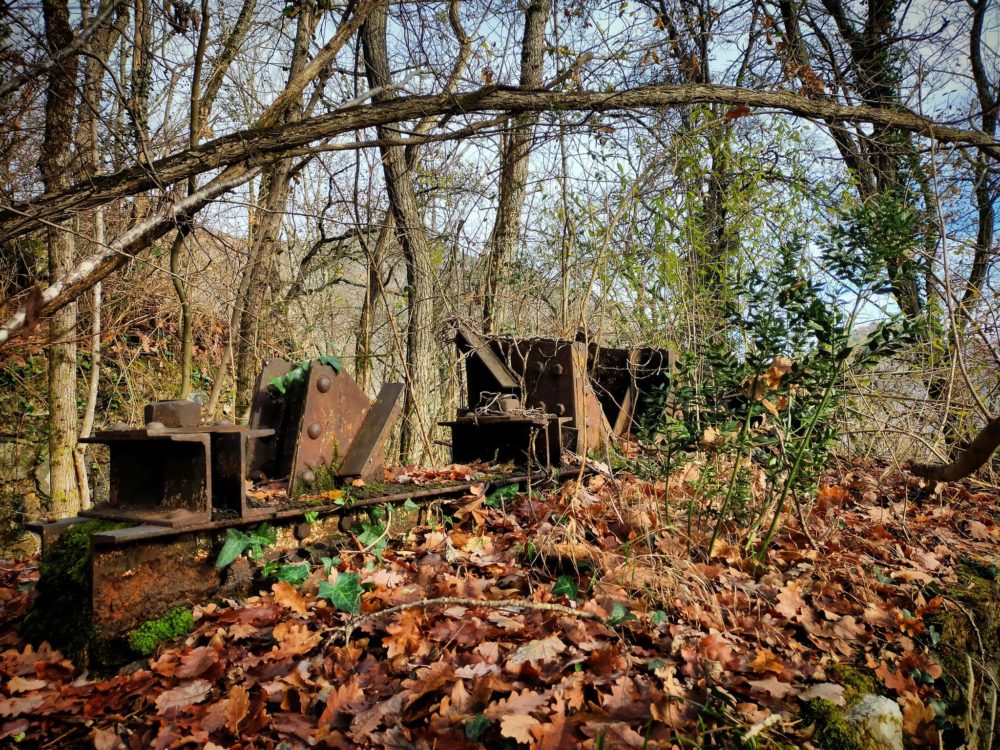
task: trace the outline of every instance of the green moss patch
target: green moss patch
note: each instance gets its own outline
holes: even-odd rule
[[[831,679],[844,687],[844,698],[848,709],[858,704],[864,696],[870,694],[879,696],[883,692],[878,681],[872,672],[864,668],[848,664],[839,663],[826,666],[826,671]]]
[[[128,527],[129,524],[94,519],[72,525],[46,549],[39,562],[38,599],[19,630],[22,636],[34,643],[47,641],[66,655],[82,668],[88,665],[93,645],[99,636],[92,627],[91,570],[90,566],[91,538],[96,533]]]
[[[133,651],[142,656],[150,656],[160,644],[173,638],[188,634],[194,629],[194,621],[192,613],[189,609],[182,607],[176,607],[158,618],[148,621],[128,634],[127,640]]]
[[[801,715],[802,720],[805,725],[813,724],[815,728],[811,741],[813,745],[824,750],[863,750],[863,746],[857,733],[846,718],[845,709],[825,700],[814,700],[809,702],[802,708]]]
[[[993,679],[981,672],[983,665],[995,675],[1000,672],[1000,583],[997,579],[996,565],[964,557],[956,569],[957,583],[944,592],[946,598],[958,603],[939,610],[928,622],[940,632],[940,644],[932,651],[944,671],[939,683],[946,714],[940,722],[944,746],[957,746],[978,738],[984,745],[990,732],[989,697],[986,689]],[[968,696],[970,656],[974,672],[974,695]]]

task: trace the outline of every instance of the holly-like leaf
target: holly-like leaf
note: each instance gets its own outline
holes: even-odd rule
[[[327,599],[336,609],[354,614],[360,612],[360,600],[362,589],[360,582],[360,575],[352,573],[339,573],[335,583],[321,582],[319,586],[318,596]]]

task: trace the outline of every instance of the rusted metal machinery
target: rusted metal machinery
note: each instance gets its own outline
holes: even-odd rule
[[[655,348],[615,349],[577,341],[553,339],[520,339],[485,336],[460,323],[455,332],[456,346],[465,363],[468,403],[455,420],[441,423],[452,430],[452,459],[463,462],[476,460],[530,462],[549,467],[561,465],[563,448],[582,454],[602,453],[614,435],[623,435],[632,430],[637,416],[650,406],[657,393],[669,387],[670,374],[676,360],[673,352]]]
[[[200,427],[200,407],[189,401],[160,402],[146,406],[144,428],[97,431],[87,442],[109,446],[109,499],[73,518],[33,527],[42,537],[43,551],[71,526],[92,519],[132,524],[92,534],[90,562],[93,622],[105,638],[116,638],[174,606],[205,600],[219,590],[224,578],[213,562],[229,528],[254,525],[266,520],[278,531],[279,546],[294,547],[337,531],[337,514],[344,509],[326,491],[354,479],[381,480],[384,445],[398,415],[403,385],[387,383],[372,404],[349,375],[319,360],[296,366],[281,360],[266,361],[256,388],[248,427],[222,423]],[[285,490],[272,491],[265,501],[249,489],[253,485],[288,478]],[[401,487],[395,496],[368,498],[355,506],[403,499],[421,494]],[[460,485],[436,494],[463,491]],[[280,390],[274,387],[275,378],[284,382]]]

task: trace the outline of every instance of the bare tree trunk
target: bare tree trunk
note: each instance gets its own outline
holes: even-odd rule
[[[420,460],[422,456],[430,456],[432,449],[430,438],[434,410],[430,388],[433,378],[434,360],[432,344],[433,309],[429,295],[434,280],[429,245],[420,214],[404,147],[381,145],[380,150],[389,200],[406,266],[408,319],[406,333],[404,421],[401,437],[401,457],[404,462]],[[394,99],[386,45],[388,2],[383,0],[370,12],[361,32],[366,70],[370,87],[378,90],[373,101],[382,102]],[[399,128],[383,125],[377,128],[378,139],[401,139]]]
[[[967,322],[981,294],[981,287],[988,274],[993,257],[994,226],[996,217],[995,206],[997,195],[996,179],[991,173],[991,163],[982,155],[977,153],[974,164],[974,192],[977,210],[978,227],[972,268],[969,275],[959,311],[961,322]],[[995,82],[990,81],[982,54],[982,39],[989,0],[976,0],[970,3],[973,10],[973,22],[970,33],[970,59],[980,107],[980,122],[983,133],[994,137],[997,128],[1000,105]]]
[[[261,321],[266,317],[274,263],[278,253],[281,225],[290,191],[291,159],[285,158],[276,162],[266,170],[263,179],[256,231],[248,265],[243,274],[249,274],[242,301],[238,299],[239,335],[235,353],[237,399],[235,413],[240,418],[249,407],[252,399],[251,390],[259,368],[258,341]],[[313,61],[307,62],[308,48],[318,21],[315,3],[302,3],[299,15],[289,74],[289,87]],[[300,94],[289,102],[285,116],[285,122],[294,122],[301,118],[303,108]]]
[[[363,389],[367,389],[372,366],[372,338],[377,300],[381,292],[382,281],[381,274],[382,262],[388,250],[395,226],[393,215],[390,210],[386,214],[375,245],[371,246],[367,239],[362,237],[361,242],[365,250],[368,269],[367,279],[359,324],[359,329],[356,341],[356,359],[355,366],[356,378]]]
[[[249,406],[252,399],[251,390],[259,368],[258,341],[261,320],[267,316],[268,298],[272,277],[272,269],[277,252],[282,220],[290,189],[289,182],[290,160],[282,159],[266,171],[262,180],[262,188],[257,221],[248,264],[243,273],[247,277],[245,285],[241,283],[242,297],[237,301],[238,311],[237,340],[235,350],[237,403],[235,413],[240,418]]]
[[[186,399],[190,396],[193,367],[192,363],[193,347],[193,316],[188,293],[188,284],[181,271],[181,253],[185,246],[186,239],[191,233],[192,227],[190,221],[179,227],[170,251],[170,266],[171,278],[180,308],[181,350],[181,372],[177,398]],[[202,0],[199,34],[194,63],[190,96],[189,121],[189,146],[193,149],[198,146],[202,129],[200,96],[202,71],[207,43],[210,15],[208,0]],[[188,180],[187,192],[190,196],[197,189],[197,176],[192,176]]]
[[[53,518],[67,516],[78,510],[80,502],[74,460],[77,430],[76,379],[76,303],[72,302],[53,314],[49,323],[48,379],[50,489],[48,509]],[[47,192],[68,186],[72,154],[73,120],[77,95],[76,79],[79,59],[73,54],[49,72],[46,94],[46,116],[44,142],[40,167]],[[66,0],[44,0],[43,6],[46,40],[51,55],[71,44],[73,37]],[[65,277],[73,267],[75,245],[72,233],[53,225],[47,231],[50,280]]]
[[[486,331],[494,331],[498,310],[498,297],[504,265],[514,254],[519,237],[534,130],[539,116],[536,112],[515,116],[503,135],[505,143],[502,149],[498,207],[488,243],[488,253],[483,306],[483,326]],[[542,86],[545,34],[551,8],[551,0],[532,0],[526,10],[521,59],[520,86],[526,89],[538,89]]]
[[[121,30],[108,20],[93,35],[88,45],[88,54],[85,65],[81,107],[77,125],[77,150],[81,175],[96,176],[100,157],[97,114],[100,108],[102,83],[106,65],[115,41]],[[102,283],[96,283],[91,291],[91,327],[89,343],[91,361],[85,410],[80,425],[80,438],[88,437],[93,433],[99,389],[101,362],[100,344],[102,320]],[[75,465],[81,508],[89,507],[92,503],[86,464],[87,444],[78,442],[74,454]],[[93,245],[98,249],[103,248],[105,240],[104,209],[100,207],[95,210],[93,218]],[[103,17],[111,6],[110,0],[102,0],[98,12],[98,18]],[[81,8],[85,23],[87,19],[87,3],[82,3]]]

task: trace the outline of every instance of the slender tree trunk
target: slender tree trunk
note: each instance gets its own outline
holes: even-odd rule
[[[77,430],[76,379],[76,303],[72,302],[53,314],[49,323],[48,378],[50,490],[48,510],[54,518],[66,516],[78,511],[80,502],[74,460]],[[77,94],[78,56],[72,55],[51,70],[47,81],[45,135],[40,166],[46,190],[61,189],[70,184],[74,116]],[[46,40],[51,55],[66,47],[74,39],[66,0],[44,0],[43,6]],[[52,280],[63,278],[73,267],[75,245],[73,235],[63,227],[53,226],[47,230],[49,275]]]
[[[290,190],[289,179],[291,161],[283,158],[267,171],[262,179],[262,192],[249,262],[243,273],[247,275],[247,283],[243,285],[244,295],[237,303],[239,307],[238,335],[235,355],[237,394],[236,415],[241,418],[253,399],[251,392],[259,367],[258,343],[261,321],[266,319],[274,265],[280,238],[281,224]]]
[[[170,250],[170,273],[180,309],[181,374],[177,398],[186,399],[190,396],[193,367],[193,314],[188,293],[188,284],[181,268],[181,255],[192,229],[191,222],[186,222],[179,228]],[[199,145],[202,127],[201,77],[207,43],[210,15],[208,0],[202,0],[199,34],[193,69],[189,106],[189,146],[193,149]],[[197,189],[197,176],[192,176],[188,178],[187,194],[191,195]]]
[[[498,298],[504,266],[514,254],[520,236],[521,216],[525,199],[527,178],[535,126],[540,116],[536,113],[527,113],[513,118],[502,139],[501,168],[498,205],[493,226],[488,243],[488,253],[483,306],[483,329],[490,332],[495,329],[498,315]],[[542,84],[545,38],[545,31],[551,8],[551,0],[532,0],[526,10],[521,59],[520,86],[527,89],[540,89]]]
[[[404,421],[401,437],[401,457],[404,462],[416,461],[431,454],[432,448],[430,440],[433,416],[436,412],[432,398],[431,387],[434,371],[434,359],[432,345],[433,308],[429,294],[433,284],[433,274],[430,245],[421,219],[404,147],[383,145],[380,149],[384,176],[397,237],[403,252],[406,267],[408,320],[406,331],[405,374],[407,387],[404,402]],[[362,40],[366,71],[370,87],[379,91],[373,98],[377,103],[394,99],[386,45],[388,2],[383,0],[370,12],[362,30]],[[377,126],[378,139],[401,139],[401,131],[397,127]]]
[[[395,224],[392,211],[386,213],[375,244],[371,245],[366,238],[361,240],[366,250],[368,274],[356,342],[356,378],[363,390],[368,388],[371,373],[373,349],[372,342],[373,329],[378,298],[382,293],[381,267],[394,233]]]
[[[291,158],[285,158],[276,162],[266,170],[262,183],[260,206],[250,261],[243,273],[249,274],[243,299],[238,301],[239,333],[236,349],[236,416],[241,417],[249,407],[252,399],[251,391],[259,368],[258,342],[261,323],[267,317],[274,265],[279,249],[281,226],[290,190]],[[300,8],[289,74],[289,85],[306,70],[309,47],[318,19],[315,3],[305,2]],[[296,122],[303,113],[301,92],[291,101],[285,114],[285,122]]]

